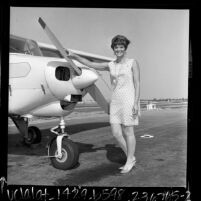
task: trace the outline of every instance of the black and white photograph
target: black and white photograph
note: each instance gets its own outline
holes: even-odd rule
[[[191,63],[189,39],[189,9],[97,8],[50,7],[10,7],[9,60],[8,117],[8,144],[7,185],[89,186],[106,187],[187,187],[187,131],[189,62]]]

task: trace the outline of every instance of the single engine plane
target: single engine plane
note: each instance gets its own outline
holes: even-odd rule
[[[72,113],[77,103],[81,101],[88,92],[94,100],[101,106],[106,113],[109,113],[110,92],[110,88],[103,78],[100,73],[95,70],[81,64],[68,58],[68,50],[64,48],[45,22],[40,17],[38,22],[53,44],[54,45],[50,45],[12,35],[10,37],[9,70],[9,116],[13,121],[21,134],[22,134],[23,144],[31,146],[29,145],[41,142],[41,130],[35,126],[29,126],[29,120],[34,117],[59,117],[60,121],[58,125],[49,130],[56,135],[48,142],[48,156],[55,168],[66,170],[72,168],[79,161],[79,151],[77,145],[70,139],[70,135],[65,130],[66,125],[65,122],[64,117]],[[111,58],[105,57],[76,50],[69,50],[93,61],[104,62],[113,60]],[[104,90],[100,89],[104,86]]]

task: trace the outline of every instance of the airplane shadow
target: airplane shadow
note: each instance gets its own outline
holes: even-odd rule
[[[104,127],[106,127],[110,126],[109,122],[94,122],[90,123],[87,123],[72,125],[67,126],[66,129],[67,133],[71,134],[69,135],[75,134],[79,132],[90,130],[96,129]]]
[[[37,144],[34,144],[29,147],[22,145],[21,140],[21,136],[19,133],[13,134],[8,135],[8,154],[18,155],[41,156],[46,156],[47,154],[47,147],[46,149],[47,144],[54,136],[55,135],[51,133],[49,129],[43,129],[45,130],[41,130],[42,134],[42,138],[41,143]],[[106,145],[102,147],[94,148],[94,144],[82,143],[74,141],[77,144],[79,151],[80,154],[84,153],[95,152],[101,150],[106,150],[106,157],[112,162],[118,163],[122,163],[122,165],[125,161],[125,157],[123,152],[118,146],[117,148],[115,144],[106,144]],[[73,125],[69,125],[66,129],[67,132],[71,135],[84,131],[110,126],[108,122],[95,122],[91,123],[86,123]]]

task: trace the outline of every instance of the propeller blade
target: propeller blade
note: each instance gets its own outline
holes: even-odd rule
[[[101,107],[108,115],[109,113],[109,103],[108,101],[103,95],[99,89],[96,85],[97,84],[94,84],[90,86],[91,87],[86,88],[86,90],[92,97]]]
[[[78,75],[81,75],[81,70],[76,66],[72,60],[67,57],[67,54],[65,50],[61,44],[53,33],[48,27],[44,21],[43,22],[42,18],[39,18],[38,22],[39,22],[41,26],[44,30],[48,36],[51,41],[56,47],[62,55],[67,61],[68,62],[69,62],[72,67]]]
[[[111,86],[109,85],[110,81],[110,77],[107,77],[108,74],[102,73],[106,76],[102,77],[104,76],[99,72],[97,72],[99,76],[99,79],[93,84],[87,88],[86,89],[86,90],[104,111],[108,114],[109,114],[110,109],[111,91]]]
[[[97,73],[99,76],[98,80],[93,84],[86,88],[85,89],[98,104],[107,114],[109,114],[111,95],[111,87],[109,83],[110,83],[110,77],[107,76],[109,75],[104,73],[104,71],[102,76],[101,72],[100,74],[98,71]],[[105,76],[103,77],[104,74]]]

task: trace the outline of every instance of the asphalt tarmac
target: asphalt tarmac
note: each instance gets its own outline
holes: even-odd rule
[[[64,171],[56,169],[51,165],[50,161],[47,157],[46,143],[55,135],[48,130],[58,124],[59,119],[39,120],[30,123],[39,127],[42,132],[42,139],[41,143],[30,147],[22,146],[19,142],[21,136],[14,125],[9,125],[8,146],[8,171],[7,180],[8,184],[29,185],[44,185],[63,186],[68,185],[95,186],[138,187],[186,187],[187,144],[187,108],[172,108],[148,111],[142,111],[140,121],[140,125],[135,127],[136,145],[136,154],[137,161],[136,166],[132,171],[127,174],[121,174],[118,168],[125,163],[125,156],[113,137],[111,133],[109,122],[109,116],[99,109],[88,112],[87,108],[81,112],[75,112],[65,118],[67,126],[66,130],[71,136],[71,140],[77,143],[80,153],[79,162],[73,169]]]

